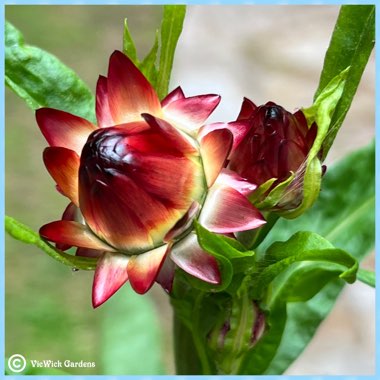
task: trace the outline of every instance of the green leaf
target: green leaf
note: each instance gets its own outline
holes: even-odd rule
[[[176,46],[180,35],[182,31],[186,10],[186,5],[166,5],[164,8],[164,12],[161,27],[161,44],[159,68],[156,86],[156,90],[160,99],[162,99],[167,95]]]
[[[254,299],[261,299],[264,291],[267,291],[274,279],[296,262],[313,261],[330,262],[334,264],[338,264],[347,268],[341,271],[340,277],[350,283],[355,281],[358,268],[358,264],[356,260],[344,251],[333,247],[329,242],[317,234],[309,232],[298,232],[285,242],[275,242],[268,250],[264,258],[257,264],[265,268],[257,275],[254,283],[253,292]],[[271,293],[270,298],[274,298]]]
[[[109,375],[157,375],[164,374],[163,357],[162,336],[158,316],[158,312],[148,295],[143,296],[136,294],[129,285],[125,286],[101,307],[101,343],[99,347],[101,354],[102,373]]]
[[[97,259],[70,255],[54,247],[40,237],[40,235],[16,220],[8,216],[5,216],[5,229],[9,235],[15,239],[27,244],[31,244],[36,246],[53,258],[61,263],[77,269],[88,270],[94,270],[96,267]]]
[[[314,98],[316,99],[327,84],[333,78],[346,68],[349,67],[347,79],[342,96],[334,112],[328,134],[323,144],[323,159],[325,158],[340,127],[349,109],[375,42],[375,5],[344,5],[342,7],[326,54],[318,88]]]
[[[91,121],[95,121],[95,108],[94,97],[91,92],[82,80],[70,69],[54,56],[38,48],[25,44],[22,34],[13,26],[6,21],[5,28],[5,84],[26,102],[29,107],[36,109],[43,107],[51,107],[69,112],[87,119]]]
[[[367,270],[363,269],[359,269],[357,276],[358,280],[374,288],[376,287],[376,276],[374,272],[372,271]]]
[[[126,17],[124,20],[123,45],[123,53],[129,57],[135,65],[139,66],[139,61],[137,57],[137,53],[135,45],[129,30],[127,19]]]
[[[328,169],[323,181],[321,196],[309,212],[292,221],[279,220],[275,226],[259,248],[257,254],[262,258],[264,251],[273,240],[286,240],[293,234],[301,229],[315,232],[322,236],[336,247],[342,249],[351,254],[359,261],[373,249],[375,233],[375,183],[374,179],[375,167],[375,154],[374,143],[346,157],[333,167]],[[269,346],[260,349],[270,354],[277,350],[270,364],[266,363],[261,368],[263,374],[281,374],[300,354],[309,342],[320,324],[331,310],[343,286],[342,280],[335,280],[324,287],[324,289],[307,302],[291,303],[286,307],[287,317],[286,325],[280,345],[276,347],[275,342],[280,343],[272,336],[267,338]],[[284,316],[275,316],[283,320]],[[274,327],[280,332],[280,327]]]
[[[204,250],[213,255],[222,255],[230,259],[245,257],[254,255],[254,251],[248,250],[240,243],[236,240],[220,234],[216,234],[209,231],[203,227],[199,223],[195,223],[195,228],[197,235],[199,243]]]
[[[139,67],[145,76],[150,82],[154,88],[156,88],[156,84],[158,72],[156,67],[156,63],[159,46],[159,31],[157,30],[156,32],[155,41],[150,51],[144,59],[139,65]]]

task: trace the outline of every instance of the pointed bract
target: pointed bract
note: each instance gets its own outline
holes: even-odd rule
[[[136,67],[129,58],[119,51],[116,51],[110,56],[107,84],[108,84],[108,101],[112,117],[116,124],[120,124],[139,120],[142,113],[147,113],[159,116],[161,115],[161,106],[156,93],[150,83]]]
[[[216,185],[210,190],[201,213],[199,220],[202,226],[215,233],[227,233],[243,231],[254,229],[259,227],[266,223],[259,211],[250,203],[246,197],[233,188],[225,186],[218,186]]]
[[[96,114],[98,125],[101,128],[109,127],[116,124],[112,118],[112,117],[109,105],[108,95],[107,78],[103,76],[99,76],[96,89]]]
[[[172,121],[180,128],[190,131],[196,130],[201,127],[220,102],[221,97],[218,95],[210,94],[208,95],[202,95],[179,99],[171,102],[164,107],[163,110],[165,117]]]
[[[92,292],[92,304],[95,309],[109,299],[128,279],[128,274],[127,269],[129,261],[128,257],[122,254],[107,252],[99,260],[95,271]]]
[[[219,129],[210,132],[206,135],[201,138],[200,143],[200,150],[203,162],[205,174],[208,186],[211,187],[214,182],[225,164],[227,157],[229,154],[232,144],[233,137],[231,132],[226,129]]]
[[[113,251],[114,249],[99,239],[84,225],[77,222],[61,220],[49,223],[41,227],[39,232],[42,237],[50,241],[57,243],[66,244],[79,247],[103,250],[106,251]]]
[[[174,101],[185,98],[185,96],[181,88],[182,87],[178,87],[171,92],[161,101],[161,105],[162,107],[166,107],[166,106]]]
[[[63,147],[74,151],[80,156],[83,147],[86,142],[88,137],[97,127],[90,122],[84,119],[66,112],[49,108],[41,108],[36,111],[36,119],[42,133],[51,147]]]
[[[197,236],[193,233],[191,233],[174,245],[171,251],[171,257],[175,264],[177,265],[186,272],[199,279],[209,283],[216,284],[220,284],[220,272],[215,258],[202,250],[197,240]]]
[[[164,261],[168,247],[169,246],[165,244],[152,250],[142,254],[136,256],[132,256],[129,262],[128,266],[128,270],[129,278],[131,285],[136,292],[140,294],[144,294],[150,289],[153,284]]]
[[[65,148],[57,147],[49,147],[44,150],[43,155],[43,159],[46,167],[52,177],[55,181],[61,192],[66,196],[77,206],[79,206],[78,187],[78,176],[80,161],[79,155],[73,151]]]

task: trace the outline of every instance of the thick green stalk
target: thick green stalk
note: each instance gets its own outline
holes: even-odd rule
[[[189,328],[182,322],[178,316],[174,312],[174,349],[175,353],[176,375],[197,375],[202,374],[202,365],[196,350],[194,343],[192,334]]]

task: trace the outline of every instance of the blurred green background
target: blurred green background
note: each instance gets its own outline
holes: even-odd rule
[[[29,359],[46,359],[96,362],[96,368],[69,369],[71,374],[149,374],[174,373],[170,305],[164,292],[156,285],[146,297],[133,296],[126,285],[109,301],[95,311],[91,307],[92,272],[75,272],[54,261],[36,248],[22,244],[6,236],[6,325],[5,348],[7,357],[17,353]],[[223,100],[216,112],[216,120],[233,120],[244,95],[261,104],[271,99],[290,109],[309,105],[318,81],[323,59],[339,9],[335,6],[194,6],[189,8],[175,58],[171,89],[181,84],[186,94],[214,92],[221,93]],[[98,75],[107,73],[108,59],[113,50],[122,48],[123,19],[127,18],[141,58],[149,50],[162,15],[160,6],[41,6],[6,6],[6,18],[23,33],[27,43],[38,46],[54,54],[75,71],[94,91]],[[36,230],[45,223],[59,219],[67,201],[55,191],[53,183],[42,162],[42,152],[46,144],[35,122],[34,113],[7,88],[5,97],[6,149],[6,213]],[[320,374],[320,362],[332,374],[371,374],[374,368],[374,291],[356,284],[344,293],[336,308],[320,330],[311,346],[290,370],[291,374]],[[328,164],[348,152],[368,143],[374,135],[374,60],[372,56],[355,100],[328,160]],[[153,315],[159,319],[159,325],[150,326],[149,318]],[[343,342],[338,352],[332,342]],[[144,337],[144,331],[153,332],[153,338]],[[366,266],[371,269],[374,263],[370,259]],[[153,303],[141,303],[142,298]]]

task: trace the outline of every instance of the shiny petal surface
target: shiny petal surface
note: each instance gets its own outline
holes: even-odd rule
[[[175,264],[176,264],[186,272],[195,277],[209,283],[216,284],[220,284],[220,272],[215,258],[204,251],[202,249],[199,245],[195,234],[191,233],[174,245],[171,251],[171,257]]]
[[[161,101],[161,105],[162,107],[166,107],[166,106],[174,101],[185,98],[185,96],[181,88],[182,87],[178,87],[171,92]]]
[[[64,211],[62,215],[61,220],[71,221],[75,221],[76,219],[77,214],[79,210],[79,209],[74,203],[70,202]],[[72,247],[71,246],[71,245],[57,243],[56,246],[56,248],[64,251]]]
[[[50,174],[57,184],[61,192],[66,196],[77,206],[79,206],[78,191],[78,176],[80,161],[79,155],[73,151],[65,148],[57,147],[49,147],[44,150],[43,155],[43,159],[46,167]]]
[[[144,114],[141,115],[150,126],[159,133],[164,135],[166,140],[174,147],[180,152],[184,154],[194,154],[198,152],[191,140],[181,133],[169,123],[164,120],[155,117],[149,114]]]
[[[93,131],[97,129],[95,125],[84,119],[66,112],[49,108],[41,108],[36,111],[36,119],[42,133],[51,147],[63,147],[75,151],[79,156],[88,137]]]
[[[62,221],[59,221],[52,222],[41,227],[39,232],[42,237],[50,241],[57,243],[80,247],[109,251],[113,251],[114,249],[103,242],[99,239],[84,225],[77,222],[60,220]]]
[[[226,123],[214,123],[203,126],[199,131],[198,138],[200,139],[212,131],[216,130],[225,129],[229,130],[233,135],[233,143],[231,153],[235,150],[237,146],[241,143],[251,128],[249,120],[242,120],[238,121]]]
[[[208,186],[211,187],[223,167],[224,167],[227,157],[229,154],[232,144],[233,137],[231,132],[226,129],[220,129],[212,131],[201,138],[200,143],[200,150],[203,162],[205,174]]]
[[[158,98],[152,86],[139,70],[135,66],[128,57],[119,51],[115,51],[110,58],[108,74],[108,97],[109,105],[112,117],[116,124],[120,124],[140,120],[142,113],[149,113],[159,116],[161,113],[161,106]]]
[[[210,191],[207,197],[199,219],[200,223],[206,228],[213,232],[220,233],[227,233],[236,232],[254,229],[259,227],[266,223],[259,211],[248,201],[246,197],[233,188],[224,186],[214,186]]]
[[[214,110],[220,102],[221,98],[219,95],[210,94],[208,95],[202,95],[175,100],[166,105],[163,109],[166,118],[168,118],[181,128],[183,128],[192,131],[197,129],[201,126]]]
[[[111,113],[109,105],[108,95],[107,78],[103,76],[99,76],[96,89],[96,114],[98,125],[101,128],[112,126],[116,124],[113,119]]]
[[[161,268],[156,278],[156,282],[160,284],[164,290],[169,294],[172,290],[175,272],[175,265],[171,258],[170,259],[170,255],[167,254],[165,258]]]
[[[140,294],[144,294],[151,288],[164,261],[165,255],[168,249],[168,245],[164,245],[159,247],[145,253],[136,256],[132,256],[129,262],[128,266],[128,270],[129,278],[131,285],[136,292]]]
[[[128,279],[128,274],[127,269],[129,261],[128,257],[124,255],[115,253],[105,253],[98,262],[95,272],[92,291],[92,304],[95,309],[109,299],[121,286],[125,284]]]
[[[240,112],[237,118],[237,120],[244,120],[250,118],[253,114],[257,107],[253,102],[246,98],[244,98]]]
[[[253,192],[257,187],[256,185],[249,182],[232,171],[227,169],[223,169],[217,178],[216,183],[218,185],[222,185],[230,187],[236,190],[243,195],[246,196]]]

